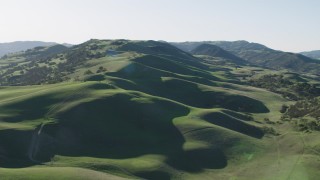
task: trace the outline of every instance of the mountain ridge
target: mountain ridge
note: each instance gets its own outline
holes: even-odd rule
[[[53,42],[35,41],[13,41],[15,42],[10,42],[0,43],[0,57],[4,56],[5,55],[10,53],[14,53],[27,50],[30,49],[34,49],[32,48],[38,47],[45,46],[43,47],[51,46],[59,44],[60,43]],[[73,46],[70,44],[64,43],[61,45],[68,46]]]
[[[314,59],[305,56],[300,54],[280,51],[269,48],[268,47],[258,43],[254,43],[246,41],[241,40],[239,41],[214,41],[194,42],[172,43],[174,45],[179,48],[188,52],[200,45],[205,43],[208,44],[212,44],[218,46],[223,49],[230,52],[239,57],[249,62],[259,66],[280,70],[281,69],[286,69],[297,72],[309,73],[318,74],[320,73],[320,62]]]
[[[315,50],[311,51],[306,51],[299,53],[301,54],[311,58],[318,59],[320,60],[320,50]]]

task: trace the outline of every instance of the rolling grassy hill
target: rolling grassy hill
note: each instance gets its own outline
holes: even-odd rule
[[[69,48],[62,47],[54,48],[55,53],[49,48],[31,50],[33,59],[26,53],[17,53],[0,60],[1,82],[4,86],[0,86],[0,176],[5,179],[13,179],[19,177],[34,179],[50,178],[55,179],[175,179],[291,179],[295,177],[299,179],[314,179],[319,176],[319,132],[306,133],[295,130],[290,121],[281,121],[282,113],[280,112],[282,105],[290,105],[294,103],[278,94],[263,89],[250,86],[244,81],[240,80],[247,71],[254,71],[263,74],[271,71],[247,66],[237,67],[213,64],[200,57],[195,57],[165,42],[116,40],[91,40],[82,44]],[[23,70],[26,79],[16,78],[14,82],[9,78],[16,77],[19,70]]]

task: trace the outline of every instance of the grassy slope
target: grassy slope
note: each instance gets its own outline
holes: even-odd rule
[[[4,179],[100,179],[118,180],[127,179],[116,176],[108,174],[95,171],[82,168],[62,167],[31,167],[33,168],[11,169],[0,168],[0,176]]]
[[[230,118],[245,124],[254,123],[246,120],[242,114],[216,109],[202,109],[190,107],[170,100],[132,91],[127,91],[119,89],[109,89],[109,84],[89,82],[80,84],[64,84],[45,87],[34,87],[36,90],[19,98],[8,99],[2,104],[2,108],[11,110],[15,107],[25,107],[18,104],[33,103],[34,99],[48,95],[58,99],[54,111],[58,111],[56,123],[68,129],[68,122],[62,123],[69,118],[59,116],[67,116],[71,113],[75,115],[77,122],[78,127],[83,132],[82,127],[86,127],[89,134],[82,140],[88,145],[98,147],[73,151],[68,152],[58,151],[55,155],[45,166],[69,167],[81,167],[128,177],[142,176],[148,178],[193,178],[196,172],[197,177],[215,177],[236,176],[240,175],[246,179],[253,179],[258,176],[245,169],[248,168],[258,170],[256,165],[265,166],[265,170],[273,171],[274,166],[270,165],[272,159],[276,160],[277,154],[275,143],[279,142],[283,146],[281,162],[277,167],[288,169],[280,174],[286,177],[294,168],[294,173],[318,174],[317,172],[307,173],[305,169],[313,170],[306,165],[315,163],[310,157],[314,156],[312,152],[305,156],[304,165],[286,167],[290,161],[294,162],[299,159],[303,143],[298,143],[294,149],[288,147],[296,135],[287,134],[283,137],[256,139],[246,135],[217,126],[206,121],[203,117],[209,114],[224,115],[220,120],[226,120]],[[168,123],[162,122],[154,127],[153,123],[142,122],[144,127],[135,127],[132,123],[132,113],[137,113],[135,103],[144,104],[159,107],[162,101],[183,109],[181,114],[172,119],[168,118]],[[11,130],[21,144],[29,145],[30,138],[21,143],[19,132],[28,132],[48,120],[40,118],[46,115],[34,116],[35,120],[16,119],[25,108],[17,109],[19,114],[11,113],[9,117],[2,118],[0,125],[2,129]],[[113,149],[108,147],[98,146],[100,142],[88,142],[93,140],[93,132],[99,133],[95,136],[108,141],[110,135],[119,133],[116,137],[128,139],[134,144],[127,144],[123,142],[119,148],[112,145]],[[73,112],[82,107],[82,104],[87,104],[86,109],[92,107],[97,111],[87,117],[86,113],[76,115]],[[78,92],[83,91],[82,98],[65,101],[69,93]],[[114,101],[111,96],[123,94],[132,98]],[[31,176],[36,170],[16,169],[17,173],[26,173]],[[49,131],[59,131],[54,128],[50,130],[51,125],[47,125],[43,133],[49,135],[55,134]],[[119,124],[112,121],[100,122],[112,118],[124,121]],[[148,128],[142,134],[133,130],[136,128]],[[266,107],[273,107],[274,101],[265,101]],[[107,113],[106,117],[101,114],[96,114],[108,109],[113,113]],[[253,94],[258,97],[261,90],[251,89]],[[98,132],[99,128],[108,129],[108,133]],[[153,112],[150,108],[151,113],[160,113],[169,116],[170,112]],[[275,99],[280,98],[270,93],[264,92]],[[314,143],[314,137],[307,135],[311,143]],[[6,88],[1,92],[10,92],[10,88]],[[166,145],[158,144],[162,140],[166,141]],[[38,113],[42,112],[41,108],[42,104],[39,104]],[[127,134],[134,134],[138,137],[128,137]],[[9,173],[5,172],[6,177],[14,177]],[[143,138],[146,142],[134,142]],[[48,174],[56,170],[48,168]],[[149,117],[156,117],[160,115],[150,114]],[[136,116],[144,116],[142,111]],[[20,89],[27,92],[30,88]],[[277,116],[270,113],[265,113],[270,116]],[[266,180],[271,174],[265,174]],[[94,108],[104,106],[101,110]],[[174,136],[181,139],[170,139]],[[211,161],[206,159],[212,155]],[[162,126],[167,130],[158,129]],[[100,149],[104,152],[99,156]],[[242,168],[235,166],[240,163]],[[191,167],[184,165],[192,163]],[[127,112],[132,109],[131,115]],[[218,159],[225,156],[227,159]],[[184,172],[182,177],[179,172]],[[74,143],[72,139],[68,143]],[[126,112],[123,116],[122,110]],[[6,137],[0,133],[2,138]],[[68,176],[69,171],[64,175]],[[113,105],[108,108],[108,104]],[[88,135],[92,135],[92,139]]]
[[[53,164],[62,165],[74,164],[76,166],[88,166],[93,169],[108,170],[113,163],[117,166],[123,166],[138,175],[147,176],[154,176],[154,172],[143,172],[150,167],[156,168],[162,163],[166,162],[174,175],[177,168],[186,171],[199,171],[203,168],[201,163],[190,167],[184,163],[186,157],[192,159],[199,154],[188,154],[188,151],[184,152],[183,147],[186,140],[178,129],[172,123],[173,118],[182,116],[179,121],[184,118],[184,123],[179,122],[182,128],[185,122],[189,121],[188,113],[193,108],[165,99],[136,92],[126,91],[119,89],[109,89],[107,84],[89,82],[81,84],[63,84],[63,87],[48,87],[48,92],[43,93],[43,88],[37,92],[33,92],[22,97],[20,101],[16,98],[11,101],[8,100],[2,104],[2,109],[12,112],[2,117],[2,124],[3,130],[1,134],[4,139],[8,138],[6,134],[11,134],[9,139],[15,141],[14,137],[20,140],[20,133],[25,133],[27,138],[33,132],[29,129],[35,128],[42,123],[47,123],[49,117],[42,118],[48,116],[47,111],[56,112],[55,120],[55,124],[47,124],[44,129],[43,133],[59,139],[59,146],[64,147],[53,153],[59,155],[53,159]],[[54,135],[62,129],[69,128],[73,131],[82,131],[81,143],[71,141],[73,147],[69,146],[67,141],[65,142]],[[18,154],[23,157],[28,145],[31,137],[24,139],[17,152],[17,146],[6,141],[2,142],[5,153],[10,158],[11,153]],[[68,94],[74,92],[82,92],[79,97],[70,100],[65,100]],[[86,156],[92,158],[85,158],[75,162],[66,156]],[[101,161],[101,165],[93,166],[89,159],[96,161],[97,157]],[[208,162],[207,166],[220,166],[220,161]],[[143,163],[137,163],[138,167],[131,165],[132,158]],[[97,137],[103,139],[107,145],[105,147],[99,140],[91,141]],[[90,147],[100,145],[94,148],[89,148],[83,147],[83,143]],[[165,173],[159,171],[160,176],[170,176]],[[121,142],[119,146],[114,145],[112,141]],[[43,104],[36,103],[40,96]],[[122,112],[124,107],[128,108],[125,115]],[[197,142],[191,149],[198,149]],[[48,106],[53,103],[56,104],[53,109]],[[201,145],[199,150],[208,148]],[[26,126],[25,128],[16,126],[17,124]],[[43,158],[46,159],[47,154],[43,154]],[[43,151],[49,151],[46,146]],[[78,112],[78,109],[82,109],[82,113]],[[154,154],[150,157],[146,156],[148,154]],[[105,113],[106,109],[111,113]],[[72,149],[75,145],[78,149]],[[10,167],[10,159],[7,165]],[[127,163],[123,160],[128,158]],[[87,114],[84,109],[89,110]],[[153,162],[157,159],[160,162]],[[74,118],[77,122],[72,122]],[[128,147],[132,150],[128,152]],[[109,121],[104,121],[108,119],[112,119]],[[130,137],[126,134],[132,134]],[[25,164],[21,162],[22,167]],[[32,108],[29,104],[33,104]],[[68,118],[71,114],[72,118]],[[194,124],[193,128],[197,128]],[[188,144],[188,148],[192,147]],[[17,164],[15,160],[13,164]],[[113,139],[115,137],[120,139]]]

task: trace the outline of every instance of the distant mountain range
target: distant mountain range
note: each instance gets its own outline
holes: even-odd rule
[[[164,51],[168,52],[176,57],[183,59],[188,59],[194,55],[203,55],[225,59],[225,60],[239,65],[248,63],[259,66],[278,70],[285,69],[296,72],[319,74],[320,72],[320,61],[315,59],[320,58],[320,51],[304,52],[300,54],[280,51],[269,48],[261,44],[248,42],[249,41],[214,41],[192,42],[170,43],[175,46],[164,46],[162,45],[156,48],[152,47],[155,43],[160,44],[160,42],[151,41],[143,42],[131,42],[123,46],[121,50],[125,50],[139,51],[140,53],[153,54],[160,54]],[[6,43],[0,43],[0,57],[4,56],[5,54],[28,50],[37,47],[48,47],[58,44],[54,42],[28,41],[16,41],[18,42]],[[73,46],[69,44],[62,44],[66,47]],[[65,49],[60,47],[59,46],[58,50]],[[178,49],[182,50],[184,51],[178,51]]]
[[[51,42],[33,41],[15,41],[17,42],[4,43],[0,43],[0,57],[1,57],[6,54],[11,53],[22,51],[23,51],[37,47],[44,46],[50,46],[58,44],[59,43]],[[62,44],[65,46],[72,46],[69,44]]]
[[[203,44],[210,44],[215,45],[255,65],[279,70],[282,69],[286,69],[297,72],[320,73],[320,61],[311,58],[300,54],[293,53],[274,50],[263,45],[256,43],[252,43],[245,41],[232,41],[234,42],[226,41],[206,41],[202,42],[193,42],[171,43],[175,46],[187,52],[191,52],[197,47]]]
[[[315,50],[313,51],[302,52],[299,54],[302,54],[306,56],[311,58],[318,59],[320,60],[320,50]]]

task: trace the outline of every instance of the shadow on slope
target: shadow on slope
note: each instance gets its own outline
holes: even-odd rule
[[[67,108],[57,114],[53,117],[57,121],[53,124],[46,124],[42,130],[38,140],[38,145],[35,149],[34,159],[40,162],[49,162],[54,155],[60,155],[72,157],[91,157],[113,159],[124,159],[142,156],[148,154],[158,154],[166,157],[165,163],[176,169],[189,172],[199,172],[206,168],[217,169],[223,168],[227,165],[227,161],[223,151],[219,149],[210,149],[210,148],[185,151],[182,147],[185,142],[184,137],[172,122],[174,118],[189,115],[189,109],[179,104],[173,102],[147,96],[143,96],[139,93],[114,93],[107,94],[99,99],[94,99],[84,102],[74,101],[68,102]],[[27,167],[35,164],[28,159],[28,149],[32,140],[32,134],[40,128],[36,128],[36,130],[25,131],[15,130],[4,130],[0,131],[0,137],[2,140],[0,144],[2,151],[0,155],[7,158],[8,162],[0,165],[2,167]],[[150,171],[145,169],[137,172],[141,177],[154,179],[155,178],[168,179],[172,175],[168,172],[159,170]],[[35,112],[36,107],[40,108],[41,104],[33,104]],[[101,90],[99,85],[92,88],[97,88]],[[16,108],[23,108],[17,104]],[[32,97],[36,99],[40,97]]]
[[[263,103],[259,101],[245,96],[237,95],[226,92],[221,91],[205,90],[201,89],[202,86],[198,84],[183,80],[174,78],[147,78],[132,79],[131,78],[129,82],[123,79],[112,79],[114,85],[124,89],[127,89],[141,91],[149,94],[166,98],[171,99],[184,104],[195,107],[204,108],[223,108],[241,112],[260,113],[265,113],[270,111]],[[121,77],[121,73],[117,76]]]
[[[48,94],[50,93],[42,95],[32,97],[18,102],[14,102],[3,105],[0,108],[1,108],[3,112],[8,112],[6,116],[1,119],[2,121],[11,122],[20,122],[26,120],[30,120],[43,118],[45,115],[49,110],[51,105],[61,102],[62,99],[56,98],[54,98],[56,94]]]
[[[77,105],[55,116],[58,120],[57,124],[45,126],[43,131],[51,137],[54,137],[56,142],[56,150],[54,154],[77,157],[91,157],[117,159],[123,159],[141,156],[147,154],[157,154],[166,156],[166,163],[176,169],[191,172],[198,172],[203,170],[203,168],[210,168],[212,169],[223,168],[227,165],[227,161],[223,152],[219,149],[201,149],[189,151],[185,151],[181,148],[185,142],[184,138],[172,122],[175,117],[185,116],[189,113],[189,109],[183,106],[168,101],[152,98],[142,97],[137,94],[118,94],[120,93]],[[139,173],[145,177],[157,176],[166,177],[163,173],[155,171],[149,172],[147,170]],[[46,153],[47,146],[40,147],[41,151]],[[47,160],[44,154],[39,153],[38,156]]]
[[[229,129],[255,138],[261,138],[264,136],[264,132],[259,128],[255,126],[248,124],[245,122],[241,121],[241,120],[228,115],[221,112],[212,112],[214,113],[209,113],[202,116],[202,119],[206,120],[206,121],[211,123],[215,125],[221,126],[221,127]]]
[[[165,99],[148,96],[141,93],[110,89],[109,85],[102,83],[88,83],[92,85],[86,87],[92,91],[87,94],[99,94],[99,96],[93,96],[89,100],[88,95],[83,101],[81,97],[77,99],[72,99],[64,104],[65,108],[54,112],[52,118],[56,119],[54,124],[46,124],[43,128],[38,140],[39,144],[33,158],[38,161],[43,162],[50,162],[52,157],[56,155],[60,155],[68,157],[75,157],[73,161],[77,161],[77,157],[92,157],[106,159],[106,163],[89,166],[102,171],[111,167],[107,159],[116,160],[122,160],[153,154],[164,156],[163,164],[168,164],[162,167],[149,169],[147,168],[136,170],[134,175],[149,179],[171,179],[174,173],[164,167],[168,167],[180,171],[195,173],[201,172],[206,169],[221,169],[227,167],[227,148],[231,147],[235,144],[231,140],[229,144],[213,143],[209,146],[203,147],[195,147],[191,149],[185,149],[186,137],[172,122],[175,118],[189,115],[190,109],[180,104]],[[28,167],[34,165],[28,158],[28,150],[34,132],[36,132],[39,127],[34,130],[27,131],[13,130],[0,130],[0,159],[6,159],[5,164],[0,164],[1,167]],[[211,143],[214,134],[218,137],[222,131],[224,135],[229,134],[234,138],[238,134],[221,128],[215,128],[206,130],[210,132],[209,135],[203,135],[199,141]],[[17,111],[23,111],[24,106],[20,105],[23,101],[18,101],[9,105]],[[32,109],[29,109],[30,112],[36,111],[41,108],[43,104],[39,103],[34,103]],[[244,115],[225,110],[230,116],[237,116],[242,119]],[[136,86],[133,81],[121,79],[123,84],[129,84]],[[27,99],[33,102],[32,98],[46,97],[44,94]],[[180,86],[178,81],[172,81],[172,85]],[[226,138],[217,138],[229,141],[229,137]],[[165,87],[165,82],[160,89]],[[203,93],[198,88],[199,94]],[[62,97],[58,100],[64,101]],[[185,97],[192,97],[192,94]],[[36,118],[42,114],[37,114]],[[240,141],[244,137],[239,137]],[[78,91],[81,89],[72,89]],[[116,81],[117,77],[112,80]],[[222,117],[226,119],[229,117]]]
[[[213,83],[209,81],[220,81],[220,79],[201,69],[188,65],[183,62],[179,62],[175,61],[172,57],[169,58],[150,55],[145,55],[145,56],[133,59],[130,64],[121,69],[117,72],[110,72],[105,74],[110,75],[121,75],[122,77],[133,78],[157,78],[163,76],[167,76],[178,77],[188,79],[193,79],[197,81],[204,82],[209,84]],[[95,78],[88,78],[85,80],[94,81],[99,81],[103,80],[103,74],[97,74],[95,75],[91,75]]]
[[[209,79],[213,79],[216,80],[219,79],[215,77],[204,71],[193,66],[190,67],[189,65],[182,62],[176,61],[174,58],[176,57],[165,58],[167,57],[160,57],[149,55],[132,60],[135,62],[143,64],[143,65],[162,70],[168,71],[172,73],[176,73],[186,75],[196,76],[205,77]]]
[[[151,152],[155,153],[159,153],[164,150],[159,147],[165,147],[169,145],[172,149],[177,149],[183,141],[182,137],[171,122],[173,118],[189,114],[188,109],[169,102],[156,99],[141,98],[137,95],[119,94],[116,94],[89,102],[85,102],[57,115],[58,123],[52,126],[58,128],[59,131],[55,131],[54,137],[58,137],[60,144],[59,152],[64,155],[71,156],[87,155],[97,157],[124,158],[133,157]],[[76,146],[60,137],[64,137],[65,129],[69,129],[73,134],[77,140],[81,140]]]
[[[32,137],[33,130],[21,130],[21,131],[9,129],[10,130],[0,130],[0,140],[1,138],[0,145],[0,167],[11,168],[15,168],[26,167],[34,165],[34,163],[29,161],[26,157],[27,157],[27,154],[30,140]]]

